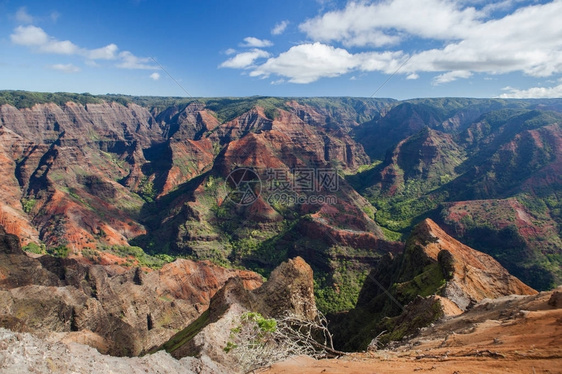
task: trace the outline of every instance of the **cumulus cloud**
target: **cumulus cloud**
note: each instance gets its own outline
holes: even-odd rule
[[[303,44],[293,47],[276,57],[269,59],[264,63],[254,68],[250,76],[267,78],[272,74],[287,77],[289,82],[296,83],[311,83],[323,77],[335,77],[345,74],[354,70],[367,71],[381,70],[390,73],[392,69],[396,69],[401,60],[402,52],[373,52],[353,54],[342,48],[338,48],[317,42],[309,44]]]
[[[310,41],[293,47],[253,68],[250,76],[266,77],[270,75],[279,75],[294,83],[309,83],[324,77],[334,77],[353,71],[378,71],[392,75],[397,69],[409,79],[416,79],[422,71],[436,73],[432,84],[443,84],[459,79],[466,79],[475,73],[500,74],[519,72],[536,77],[545,77],[562,73],[562,23],[559,19],[562,12],[562,0],[554,0],[546,3],[524,2],[517,0],[507,0],[491,3],[469,0],[388,0],[373,2],[349,2],[344,8],[327,11],[302,23],[299,28]],[[412,40],[436,41],[439,47],[410,51]]]
[[[120,62],[116,66],[120,68],[129,69],[148,69],[146,70],[154,69],[158,68],[151,64],[151,59],[146,57],[138,57],[134,55],[128,51],[124,51],[118,54]]]
[[[79,48],[74,44],[68,40],[60,41],[49,36],[41,28],[31,25],[27,26],[18,26],[10,36],[12,42],[15,44],[31,47],[36,47],[41,52],[59,54],[76,54],[79,52]]]
[[[342,48],[338,48],[317,42],[309,44],[303,44],[293,47],[276,57],[270,58],[264,63],[254,68],[250,76],[266,78],[273,74],[286,77],[289,82],[305,84],[313,82],[323,77],[336,77],[355,70],[364,71],[382,71],[390,73],[402,63],[405,56],[400,52],[370,52],[353,54]]]
[[[271,31],[271,34],[274,35],[281,35],[286,29],[290,21],[284,20],[275,25]]]
[[[346,50],[319,43],[312,44],[304,44],[293,47],[286,52],[282,53],[277,57],[269,59],[250,73],[250,76],[256,76],[267,77],[272,74],[288,77],[290,82],[295,83],[308,83],[313,82],[322,77],[335,77],[346,73],[355,67],[357,63],[351,54]]]
[[[100,59],[107,60],[112,60],[116,58],[116,56],[118,49],[117,45],[113,44],[112,44],[107,45],[107,46],[96,49],[95,49],[88,51],[87,55],[89,59],[94,60]]]
[[[447,83],[456,80],[460,78],[469,78],[473,74],[469,71],[452,71],[439,75],[433,79],[433,84],[436,85]]]
[[[270,56],[268,52],[258,49],[253,49],[253,50],[236,54],[235,56],[223,62],[219,67],[228,68],[233,68],[244,69],[252,66],[257,59],[262,58],[266,58]]]
[[[152,73],[149,77],[155,81],[159,80],[160,78],[160,74],[157,72],[153,72],[155,73]]]
[[[116,67],[130,69],[157,69],[157,67],[151,64],[150,58],[138,57],[128,51],[123,51],[118,53],[119,49],[114,43],[95,49],[88,49],[80,47],[68,40],[61,41],[47,34],[42,28],[31,25],[16,27],[10,37],[12,43],[28,47],[39,53],[45,53],[69,55],[78,55],[84,57],[89,65],[97,65],[94,60],[116,60]]]
[[[473,7],[461,8],[457,2],[450,0],[424,0],[423,2],[415,0],[393,0],[371,4],[360,2],[351,2],[342,10],[331,11],[317,17],[308,20],[299,26],[300,30],[306,33],[308,37],[314,40],[325,42],[341,42],[346,46],[380,46],[397,43],[409,34],[427,38],[433,38],[445,40],[460,38],[466,35],[479,17],[480,13]]]
[[[51,65],[50,68],[56,70],[61,71],[67,73],[75,73],[80,71],[80,68],[72,64],[53,64],[55,65]]]
[[[49,37],[41,28],[30,25],[31,26],[18,26],[10,36],[12,43],[27,46],[39,46],[47,44],[49,41]]]
[[[503,98],[558,98],[562,97],[562,84],[556,86],[550,87],[534,87],[524,90],[517,89],[509,86],[504,88],[503,90],[508,91],[498,97]]]
[[[245,38],[244,39],[244,43],[241,44],[242,47],[253,48],[263,48],[272,46],[273,44],[271,41],[263,39],[259,39],[254,37],[247,37]]]

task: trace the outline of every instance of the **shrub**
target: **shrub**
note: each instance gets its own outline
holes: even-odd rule
[[[231,330],[230,339],[223,349],[227,354],[231,354],[243,372],[247,372],[261,368],[295,355],[308,355],[316,358],[325,357],[329,354],[344,354],[333,349],[332,336],[327,327],[327,319],[320,313],[316,321],[306,320],[300,316],[290,313],[276,319],[272,318],[266,318],[259,313],[253,312],[248,312],[241,315],[239,319],[239,325]]]
[[[25,251],[37,254],[44,254],[46,253],[46,249],[45,245],[41,243],[39,245],[33,242],[31,242],[21,248]]]
[[[54,257],[65,258],[69,255],[71,249],[66,246],[62,245],[60,245],[60,246],[48,248],[47,251],[48,254]]]

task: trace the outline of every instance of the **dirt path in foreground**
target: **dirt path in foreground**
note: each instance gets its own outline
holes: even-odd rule
[[[550,299],[553,292],[547,292],[534,296],[510,297],[494,300],[488,300],[478,305],[471,311],[459,316],[445,320],[428,329],[424,329],[419,336],[391,350],[381,350],[369,353],[355,353],[338,359],[316,360],[309,357],[295,357],[274,365],[259,374],[277,374],[301,373],[306,374],[403,374],[407,373],[462,374],[482,374],[487,373],[523,374],[562,373],[562,304],[562,295],[558,294],[558,300],[555,304]]]
[[[444,360],[430,359],[415,360],[400,358],[394,358],[386,360],[355,357],[347,357],[337,360],[315,360],[309,357],[297,357],[284,362],[273,365],[269,370],[259,373],[278,374],[291,374],[295,373],[310,374],[402,374],[408,373],[461,374],[479,374],[490,373],[521,374],[562,373],[562,359],[521,359],[463,358],[448,359]]]

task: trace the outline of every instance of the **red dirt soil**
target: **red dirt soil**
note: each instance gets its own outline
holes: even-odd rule
[[[338,359],[316,360],[309,357],[295,357],[274,365],[259,372],[269,374],[300,373],[304,374],[321,373],[332,374],[341,373],[372,374],[376,373],[395,374],[424,372],[440,374],[455,374],[506,373],[515,374],[562,373],[562,287],[554,292],[545,292],[532,296],[509,296],[494,300],[485,299],[470,311],[459,316],[446,319],[427,329],[422,330],[418,336],[393,349],[351,354]]]

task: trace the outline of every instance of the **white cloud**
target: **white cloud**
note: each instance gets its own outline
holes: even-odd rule
[[[97,49],[89,50],[87,54],[87,57],[92,60],[102,59],[107,60],[112,60],[116,58],[117,57],[116,52],[117,54],[118,49],[117,45],[113,44],[109,44],[109,45]]]
[[[27,7],[20,7],[17,11],[15,15],[15,17],[16,21],[25,24],[29,24],[33,23],[34,19],[27,11]]]
[[[272,75],[279,75],[294,83],[309,83],[324,77],[335,77],[353,71],[379,71],[389,75],[397,71],[410,79],[416,79],[422,71],[437,73],[432,84],[441,84],[469,77],[475,73],[500,74],[518,72],[537,77],[545,77],[562,73],[562,23],[559,18],[562,13],[562,0],[554,0],[545,4],[509,0],[493,3],[475,0],[386,0],[375,2],[350,2],[342,9],[329,11],[305,22],[298,27],[313,41],[295,46],[253,68],[249,75],[265,77]],[[442,47],[411,52],[404,52],[416,38],[439,42]],[[393,45],[392,50],[376,51],[383,47]],[[506,15],[504,13],[515,7],[519,7]],[[245,69],[252,64],[239,64]],[[352,49],[360,49],[360,53],[354,53]],[[496,11],[503,15],[493,17]]]
[[[289,82],[296,83],[310,83],[315,81],[322,77],[335,77],[346,73],[358,65],[352,54],[343,49],[334,47],[319,43],[312,44],[304,44],[292,47],[286,52],[282,53],[277,57],[268,59],[265,63],[253,70],[249,76],[258,76],[267,77],[272,74],[284,76],[289,78]]]
[[[271,41],[263,39],[259,39],[254,37],[247,37],[245,38],[244,39],[244,43],[241,44],[242,47],[253,48],[260,48],[269,47],[273,45]]]
[[[403,61],[405,57],[401,52],[371,52],[352,54],[342,48],[338,48],[317,42],[312,44],[303,44],[293,47],[276,57],[270,58],[264,63],[254,68],[248,75],[258,77],[268,77],[273,74],[286,77],[289,82],[305,84],[313,82],[323,77],[336,77],[354,71],[382,71],[389,73],[398,68]]]
[[[552,87],[534,87],[524,90],[520,90],[509,86],[504,88],[503,90],[508,91],[498,97],[503,98],[562,98],[562,84],[556,86]]]
[[[88,66],[96,68],[101,67],[101,65],[95,61],[93,60],[86,60],[84,63]]]
[[[157,72],[155,72],[151,74],[150,77],[152,79],[156,81],[160,79],[160,74]]]
[[[61,71],[67,73],[75,73],[80,71],[81,69],[78,67],[72,64],[53,64],[55,65],[51,65],[50,68],[56,70]]]
[[[271,34],[274,35],[279,35],[283,33],[286,29],[290,21],[284,20],[275,25],[271,31]]]
[[[88,49],[80,47],[68,40],[61,41],[47,34],[42,28],[32,25],[16,27],[10,37],[12,43],[32,48],[35,52],[70,55],[76,55],[81,56],[87,59],[86,63],[91,66],[97,66],[96,60],[117,60],[116,67],[130,69],[158,69],[155,65],[150,64],[151,59],[144,57],[138,57],[128,51],[123,51],[118,54],[119,48],[113,43],[97,49]]]
[[[41,28],[30,25],[31,26],[18,26],[10,36],[12,42],[15,44],[27,46],[39,46],[47,44],[49,41],[49,37]]]
[[[258,49],[254,49],[248,52],[244,52],[240,53],[229,59],[220,64],[219,67],[234,68],[242,69],[247,68],[252,66],[257,59],[262,58],[266,58],[270,56],[268,52]]]
[[[49,42],[43,45],[39,46],[40,51],[46,53],[62,54],[71,55],[81,53],[80,48],[68,40],[62,41],[51,39]]]
[[[150,64],[151,60],[150,58],[144,58],[135,56],[131,52],[127,51],[119,52],[119,58],[120,62],[116,65],[118,68],[131,69],[144,69],[148,70],[153,69],[157,69],[157,67]]]
[[[397,43],[408,34],[415,35],[425,38],[434,38],[442,40],[452,40],[464,37],[480,16],[479,12],[471,6],[463,9],[454,0],[393,0],[379,2],[371,4],[360,2],[351,2],[342,10],[336,10],[308,20],[299,26],[300,30],[304,32],[313,40],[325,42],[341,42],[347,46],[380,46]]]
[[[433,79],[433,85],[437,85],[451,82],[460,78],[469,78],[473,74],[469,71],[452,71],[439,75]]]
[[[18,23],[23,24],[30,24],[43,21],[50,21],[55,24],[60,17],[60,13],[56,11],[52,11],[48,16],[44,16],[40,17],[33,16],[27,11],[27,7],[23,6],[18,9],[15,14],[14,18]]]
[[[236,50],[232,48],[230,48],[228,49],[224,52],[226,55],[231,55],[236,53]]]

